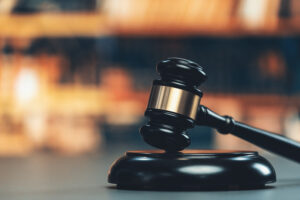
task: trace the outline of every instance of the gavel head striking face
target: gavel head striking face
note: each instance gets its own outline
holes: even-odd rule
[[[145,116],[149,117],[148,123],[141,128],[140,132],[145,142],[155,147],[169,151],[179,151],[190,145],[190,139],[186,131],[186,129],[192,128],[195,124],[196,116],[202,94],[202,92],[198,88],[206,79],[206,75],[201,66],[194,62],[180,58],[169,58],[162,61],[157,64],[157,71],[162,79],[158,80],[154,80],[152,89],[147,109],[146,108]]]

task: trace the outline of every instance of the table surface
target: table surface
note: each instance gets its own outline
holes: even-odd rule
[[[36,154],[28,157],[0,158],[0,199],[18,199],[27,200],[44,199],[42,200],[73,199],[89,200],[96,199],[115,199],[130,200],[141,199],[145,200],[150,199],[190,199],[220,199],[224,200],[228,199],[233,200],[237,199],[241,200],[268,199],[272,200],[295,199],[300,200],[300,165],[279,157],[267,154],[267,158],[273,165],[277,173],[277,182],[264,189],[235,191],[141,191],[119,190],[107,183],[107,172],[112,162],[124,153],[122,148],[115,148],[114,150],[104,151],[98,154],[74,156],[65,156],[53,154]]]

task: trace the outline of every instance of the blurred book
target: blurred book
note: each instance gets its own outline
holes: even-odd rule
[[[59,12],[90,11],[95,11],[98,7],[99,3],[98,2],[99,0],[64,0],[63,1],[59,0],[44,0],[40,1],[32,0],[16,0],[18,1],[13,1],[15,2],[14,6],[12,10],[13,13],[19,13],[27,14],[25,13],[31,14],[29,13],[44,12]]]
[[[289,0],[291,1],[290,4],[290,8],[292,17],[300,17],[300,1],[298,0]]]

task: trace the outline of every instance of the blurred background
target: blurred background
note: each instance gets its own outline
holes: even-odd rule
[[[139,148],[152,148],[143,143],[138,130],[147,120],[143,115],[146,108],[153,79],[158,78],[155,71],[155,63],[168,57],[181,57],[193,60],[203,66],[208,75],[208,79],[201,87],[204,92],[202,103],[221,114],[227,114],[257,127],[280,133],[300,142],[300,0],[109,0],[0,0],[0,156],[24,156],[39,152],[48,152],[62,154],[81,154],[99,152],[122,146],[129,150]],[[233,137],[216,134],[214,130],[204,127],[198,127],[189,131],[192,136],[192,148],[253,149],[251,145]]]

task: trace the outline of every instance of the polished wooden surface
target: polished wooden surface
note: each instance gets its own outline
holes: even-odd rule
[[[226,154],[243,153],[254,153],[254,151],[250,151],[228,150],[202,150],[191,149],[187,150],[184,150],[179,152],[180,155],[180,153],[189,154],[217,154],[215,153],[222,154]],[[128,151],[127,153],[131,153],[148,154],[162,154],[166,152],[162,150],[136,150],[134,151]]]

